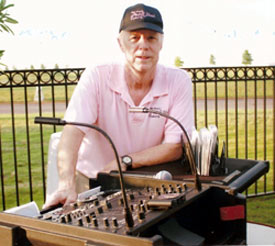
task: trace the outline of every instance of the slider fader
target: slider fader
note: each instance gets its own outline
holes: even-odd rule
[[[136,235],[144,230],[153,223],[157,223],[158,219],[162,219],[163,212],[177,207],[184,203],[187,193],[194,189],[189,187],[184,183],[178,183],[176,184],[162,184],[157,187],[152,187],[129,189],[126,190],[127,198],[134,222],[134,226],[131,228],[127,228],[123,211],[123,201],[121,191],[116,191],[100,192],[99,195],[93,195],[84,200],[78,201],[65,207],[58,208],[42,215],[39,218],[43,220],[89,228],[113,233],[124,234],[131,234]]]

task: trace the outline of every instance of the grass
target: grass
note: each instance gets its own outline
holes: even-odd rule
[[[268,80],[264,81],[258,79],[256,84],[254,80],[249,80],[247,81],[241,81],[235,82],[237,81],[217,82],[218,83],[212,82],[207,82],[206,84],[202,83],[198,83],[194,86],[196,87],[196,91],[197,99],[205,99],[205,95],[207,99],[213,99],[217,97],[217,99],[223,99],[227,97],[229,99],[235,99],[236,97],[239,99],[247,97],[248,98],[255,98],[255,93],[257,98],[273,98],[273,80]],[[206,88],[207,85],[207,90]]]
[[[51,102],[54,96],[55,102],[56,101],[64,101],[64,98],[66,98],[66,90],[63,84],[63,86],[62,86],[55,86],[53,92],[53,88],[48,86],[47,87],[43,87],[41,91],[41,98],[43,95],[44,99],[43,102]],[[24,101],[24,96],[21,96],[25,94],[24,88],[13,88],[12,90],[13,102],[16,103],[23,103]],[[11,98],[11,89],[7,88],[1,88],[0,101],[2,103],[9,103],[12,101]],[[27,101],[29,102],[33,102],[36,94],[36,87],[29,87],[31,88],[26,88],[26,93]],[[70,98],[72,94],[75,87],[74,85],[66,87],[68,88],[67,94],[68,92],[68,98]]]
[[[267,225],[271,225],[275,226],[275,195],[271,195],[267,196],[247,199],[247,221],[265,224]]]
[[[3,173],[5,189],[4,191],[6,196],[6,209],[12,207],[17,206],[16,191],[16,179],[18,184],[19,198],[19,204],[23,204],[30,201],[30,191],[33,190],[33,198],[41,208],[44,201],[43,186],[44,178],[46,174],[46,168],[48,148],[49,139],[50,135],[54,130],[52,126],[42,126],[43,136],[43,143],[44,155],[42,155],[42,149],[41,141],[40,126],[34,124],[34,117],[38,115],[30,115],[28,123],[29,125],[29,129],[28,133],[30,137],[29,148],[31,150],[28,156],[28,151],[27,132],[25,115],[21,114],[17,114],[14,119],[16,127],[15,130],[15,148],[13,142],[13,133],[11,127],[12,123],[10,115],[0,115],[1,128]],[[45,164],[44,169],[42,165],[43,161]],[[16,152],[16,158],[12,153]],[[57,115],[57,117],[62,117],[62,115]],[[57,131],[61,129],[57,127]]]
[[[17,178],[18,183],[19,197],[19,204],[24,204],[31,200],[30,194],[31,188],[33,193],[32,199],[35,200],[40,208],[44,201],[43,184],[46,173],[46,168],[49,138],[54,131],[53,126],[43,126],[41,130],[39,125],[35,125],[33,121],[35,114],[30,114],[28,121],[29,131],[26,127],[26,120],[24,114],[16,114],[14,120],[15,126],[15,137],[16,139],[15,148],[13,143],[12,120],[10,115],[0,114],[0,120],[1,128],[2,156],[6,203],[6,209],[17,206],[15,182]],[[218,125],[220,142],[226,141],[228,148],[228,156],[235,158],[265,159],[273,160],[273,143],[272,134],[268,134],[266,138],[266,149],[263,148],[263,129],[266,128],[268,133],[272,133],[273,129],[273,124],[272,111],[268,110],[266,116],[260,109],[257,113],[257,124],[254,123],[255,114],[252,110],[248,112],[247,118],[248,120],[247,129],[248,135],[245,134],[245,128],[246,124],[244,116],[244,112],[240,110],[236,122],[236,116],[234,110],[230,110],[227,114],[223,111],[219,111],[218,116]],[[275,225],[275,201],[274,196],[264,196],[266,197],[253,198],[247,199],[247,218],[250,221]],[[263,180],[267,179],[267,185],[266,189],[269,191],[273,189],[272,177],[273,165],[271,161],[270,170],[266,177],[262,177],[257,183],[258,192],[264,191]],[[204,118],[204,113],[200,111],[198,114],[198,129],[205,125]],[[213,111],[208,111],[208,124],[215,124],[215,115]],[[27,133],[31,134],[29,146],[31,150],[30,156],[28,156],[28,150]],[[42,155],[40,130],[43,131],[43,141],[44,155]],[[255,184],[248,189],[248,193],[253,194],[255,191]],[[226,117],[229,121],[228,127],[225,124]],[[13,152],[17,153],[17,159],[14,158]],[[56,117],[62,117],[62,114],[57,114]],[[14,163],[18,163],[16,171]],[[245,151],[246,147],[248,150],[247,157]],[[56,131],[60,131],[63,128],[57,128]],[[257,156],[255,156],[255,148],[257,151]],[[247,137],[248,146],[246,146],[246,139]],[[44,113],[43,116],[51,116]],[[238,143],[238,149],[234,148]],[[0,201],[2,207],[2,195]],[[45,164],[44,168],[42,165],[43,161]],[[228,137],[225,135],[228,130]],[[235,137],[238,132],[238,138]]]

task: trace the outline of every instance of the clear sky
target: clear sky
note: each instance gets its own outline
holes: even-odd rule
[[[1,62],[7,64],[9,68],[28,68],[32,65],[39,69],[42,64],[49,68],[57,64],[61,67],[84,67],[88,65],[119,60],[123,59],[116,40],[122,15],[126,7],[141,2],[158,8],[163,16],[164,24],[164,46],[161,52],[160,63],[173,66],[175,57],[179,55],[184,62],[184,66],[208,66],[210,55],[214,55],[216,59],[216,65],[224,66],[241,65],[243,52],[246,48],[252,55],[254,65],[266,65],[275,64],[275,0],[159,0],[136,1],[128,0],[7,0],[8,4],[13,3],[14,7],[9,9],[10,16],[20,22],[16,25],[10,25],[15,35],[0,33],[0,49],[6,50]]]

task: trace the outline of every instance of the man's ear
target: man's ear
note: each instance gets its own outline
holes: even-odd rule
[[[159,50],[162,50],[163,46],[164,35],[162,33],[161,36],[161,49]]]
[[[120,34],[117,39],[119,46],[122,52],[124,53],[124,49],[122,39],[121,34]]]

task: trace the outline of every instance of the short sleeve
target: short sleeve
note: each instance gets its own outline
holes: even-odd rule
[[[194,114],[192,94],[192,82],[189,76],[186,71],[178,69],[172,83],[170,84],[169,93],[169,110],[168,114],[172,117],[176,119],[183,126],[189,137],[191,137],[192,130],[194,125]],[[178,124],[171,120],[168,120],[165,126],[165,131],[164,142],[169,143],[179,143],[181,140],[181,135],[183,135],[183,131],[181,129]]]
[[[87,68],[83,73],[73,93],[64,117],[65,121],[85,123],[88,124],[92,124],[96,122],[98,113],[98,105],[97,101],[98,95],[98,89],[99,77],[97,73],[97,68]],[[86,127],[79,127],[79,129],[85,133],[90,129]]]

